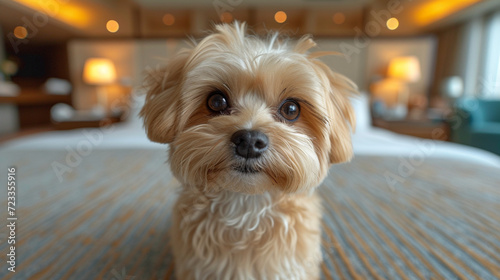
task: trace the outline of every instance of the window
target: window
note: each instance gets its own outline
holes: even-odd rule
[[[485,48],[483,49],[481,73],[479,79],[479,83],[476,89],[478,92],[480,97],[489,98],[500,98],[500,10],[486,19],[484,32]]]

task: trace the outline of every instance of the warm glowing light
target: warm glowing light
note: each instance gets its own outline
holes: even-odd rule
[[[394,30],[398,28],[399,26],[399,22],[397,18],[391,17],[393,18],[388,19],[386,23],[387,28],[390,30]]]
[[[421,75],[420,70],[420,66],[418,58],[414,56],[408,56],[406,57],[399,57],[393,58],[390,62],[388,72],[388,77],[399,79],[408,82],[415,82],[419,80]]]
[[[170,26],[174,24],[175,23],[175,19],[174,15],[168,13],[163,16],[162,20],[165,25]]]
[[[405,96],[401,96],[404,90],[404,82],[398,79],[388,78],[372,84],[370,87],[370,91],[374,99],[383,101],[387,107],[391,108],[399,104]]]
[[[39,24],[43,24],[43,17],[48,16],[56,19],[72,26],[80,28],[87,27],[91,23],[90,20],[92,16],[92,12],[87,8],[81,4],[77,3],[74,1],[58,1],[36,0],[13,0],[38,12],[38,20],[41,21]]]
[[[109,20],[106,25],[106,29],[111,33],[116,33],[119,29],[119,25],[117,21],[113,20]]]
[[[222,13],[220,17],[222,22],[227,23],[229,23],[233,21],[233,16],[232,14],[228,12],[223,12],[225,13]]]
[[[90,58],[86,60],[84,67],[83,76],[84,83],[85,82],[92,85],[104,85],[112,83],[116,80],[116,72],[115,67],[112,61],[108,59],[104,58]]]
[[[11,60],[4,60],[2,64],[1,62],[1,66],[0,68],[4,73],[5,74],[10,76],[15,74],[18,70],[18,65],[14,62]]]
[[[279,11],[275,13],[274,18],[277,23],[284,23],[287,19],[287,14],[283,11]]]
[[[14,30],[14,36],[19,39],[25,39],[27,37],[28,33],[27,29],[25,27],[21,26],[16,26]]]
[[[418,25],[425,25],[430,24],[446,17],[447,16],[452,14],[480,1],[481,0],[456,0],[452,1],[448,0],[434,0],[430,1],[427,1],[417,6],[414,10],[414,18]]]
[[[333,15],[332,19],[335,24],[339,24],[339,25],[344,23],[346,18],[344,14],[340,12],[338,12]]]

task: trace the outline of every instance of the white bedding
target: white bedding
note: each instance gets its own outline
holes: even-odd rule
[[[136,123],[133,124],[123,123],[100,128],[89,128],[60,131],[52,131],[11,141],[1,146],[0,147],[9,150],[38,150],[42,149],[53,150],[57,150],[64,149],[67,145],[75,149],[79,144],[83,146],[85,142],[89,142],[94,149],[119,149],[123,148],[138,149],[165,149],[165,145],[152,142],[146,137],[145,132],[141,125]]]
[[[360,130],[353,135],[353,148],[356,156],[397,156],[418,161],[427,158],[448,158],[500,167],[500,157],[488,152],[478,149],[448,142],[426,140],[397,134],[381,129],[369,128]],[[157,149],[164,152],[167,146],[149,141],[142,127],[138,122],[114,125],[108,128],[98,129],[81,129],[65,131],[57,131],[49,132],[14,140],[0,145],[0,152],[13,151],[54,150],[76,149],[78,148],[86,150],[90,147],[92,150],[111,149]]]
[[[353,145],[355,155],[392,156],[402,157],[408,159],[414,159],[417,163],[420,159],[431,158],[445,158],[494,166],[500,168],[500,157],[492,153],[476,148],[454,143],[435,140],[430,140],[397,134],[383,129],[373,128],[361,132],[353,134]]]
[[[353,136],[353,144],[355,156],[395,156],[418,162],[426,158],[446,158],[474,163],[500,167],[500,157],[492,153],[475,148],[448,142],[428,140],[397,134],[385,130],[372,127],[370,121],[367,98],[363,96],[352,101],[356,112],[357,124],[356,132]],[[56,150],[73,150],[80,149],[84,151],[90,150],[131,149],[157,149],[161,151],[166,151],[166,145],[151,142],[146,136],[140,119],[136,117],[138,110],[142,105],[140,101],[134,106],[130,122],[113,125],[107,128],[93,129],[81,129],[65,131],[54,131],[17,139],[0,145],[0,153],[11,151]]]

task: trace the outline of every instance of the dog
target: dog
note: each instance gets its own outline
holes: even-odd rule
[[[237,23],[216,25],[215,31],[190,48],[181,51],[171,59],[167,66],[151,75],[145,103],[141,111],[147,135],[152,141],[169,144],[169,163],[173,174],[182,185],[172,214],[171,243],[177,279],[319,279],[322,259],[321,246],[321,202],[315,190],[325,177],[331,164],[349,161],[353,155],[351,137],[355,122],[354,113],[348,98],[358,92],[355,84],[347,78],[332,71],[316,57],[333,53],[308,51],[316,45],[309,35],[294,42],[274,32],[265,38],[248,34],[245,23]]]

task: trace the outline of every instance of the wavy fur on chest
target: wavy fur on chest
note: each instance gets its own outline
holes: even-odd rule
[[[320,204],[317,195],[284,195],[274,196],[268,193],[257,195],[249,195],[227,191],[208,195],[186,187],[182,192],[174,209],[174,223],[172,227],[172,244],[176,265],[178,279],[317,279],[319,275],[319,265],[321,261],[320,242]]]

